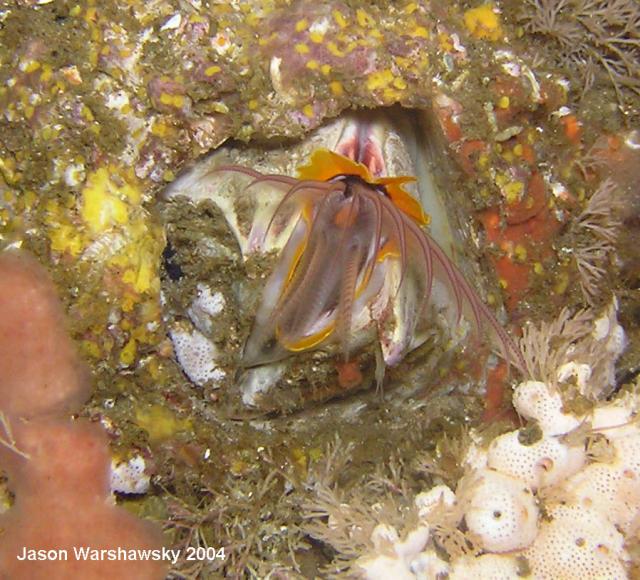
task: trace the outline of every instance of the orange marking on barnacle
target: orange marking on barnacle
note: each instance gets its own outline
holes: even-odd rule
[[[402,188],[402,184],[417,181],[412,177],[403,177],[381,178],[374,183],[384,185],[394,205],[420,225],[428,225],[430,222],[430,217],[424,211],[420,203]]]
[[[371,278],[373,272],[373,268],[367,268],[367,269],[361,282],[357,287],[355,293],[355,298],[358,299],[362,294],[368,285]]]
[[[401,257],[401,253],[397,243],[393,240],[388,240],[380,249],[377,254],[376,259],[377,262],[382,262],[389,257],[393,258],[397,258]]]
[[[308,231],[307,234],[302,242],[298,246],[292,259],[291,263],[283,289],[286,290],[293,279],[296,269],[307,246],[308,240]],[[310,226],[313,215],[311,203],[306,203],[302,209],[301,215],[305,222]]]
[[[380,185],[384,186],[393,204],[404,213],[421,225],[429,224],[429,218],[418,201],[414,198],[403,188],[404,184],[417,181],[415,177],[407,176],[387,177],[375,178],[364,164],[356,162],[349,158],[329,150],[319,149],[313,153],[309,164],[298,168],[298,175],[299,179],[326,181],[331,179],[337,175],[355,175],[360,177],[366,182],[372,185]]]
[[[357,175],[363,178],[367,182],[371,183],[373,178],[367,167],[363,164],[356,162],[349,158],[329,150],[325,149],[318,149],[313,152],[309,165],[299,167],[297,171],[299,179],[305,179],[322,181],[326,181],[338,175],[345,174]]]
[[[296,269],[305,250],[307,244],[305,240],[299,244],[292,259],[291,263],[283,289],[286,290],[291,282],[294,276]]]
[[[282,336],[279,326],[276,326],[276,337],[281,344],[288,350],[292,352],[300,352],[314,348],[324,341],[327,337],[331,335],[335,329],[335,322],[330,322],[326,327],[315,333],[304,337],[296,341],[287,341]]]

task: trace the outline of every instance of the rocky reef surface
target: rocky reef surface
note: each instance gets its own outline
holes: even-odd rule
[[[606,501],[638,510],[638,503],[623,483],[638,476],[620,449],[635,440],[636,394],[640,362],[639,197],[638,7],[632,0],[577,1],[575,13],[553,0],[487,3],[406,1],[397,3],[158,0],[153,2],[21,0],[0,8],[0,248],[28,248],[49,268],[68,311],[72,335],[95,376],[95,392],[80,414],[103,424],[109,433],[114,466],[113,489],[126,507],[163,524],[167,543],[176,547],[225,547],[225,558],[181,559],[170,572],[176,577],[267,576],[309,577],[319,571],[375,575],[379,555],[419,578],[490,560],[508,576],[552,573],[539,555],[578,498],[587,498],[591,474],[615,472]],[[484,389],[474,388],[477,372],[468,361],[444,376],[421,377],[423,391],[405,401],[368,396],[283,417],[228,418],[218,412],[219,391],[194,388],[178,367],[161,313],[161,271],[171,269],[171,255],[158,202],[160,192],[201,155],[232,139],[238,147],[282,150],[346,109],[392,107],[407,109],[423,132],[438,186],[468,201],[469,250],[496,287],[487,301],[505,305],[505,322],[525,331],[520,345],[530,368],[510,372],[493,360]],[[470,515],[486,489],[512,489],[518,485],[530,524],[513,544],[501,544],[481,526],[496,523]],[[622,574],[638,573],[637,520],[609,521],[616,529],[603,544],[587,535],[572,539],[578,550],[602,545]],[[546,431],[540,413],[528,413],[517,395],[534,383],[574,421],[565,431]],[[533,480],[552,471],[558,452],[571,455],[576,469],[564,475],[578,495],[560,499],[552,483]],[[530,468],[494,465],[502,442],[517,439]],[[627,349],[601,349],[619,323],[625,329]],[[439,501],[415,502],[418,495],[445,483]],[[411,562],[426,550],[431,569]],[[327,506],[345,506],[341,523]],[[612,407],[622,420],[598,419]],[[11,493],[3,492],[3,509],[11,509]],[[194,234],[186,227],[177,233],[186,241]],[[192,217],[211,227],[205,212]],[[518,550],[508,561],[494,554]],[[472,462],[469,449],[486,458]]]

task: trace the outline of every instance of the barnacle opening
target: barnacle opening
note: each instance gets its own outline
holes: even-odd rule
[[[386,387],[407,396],[435,382],[431,377],[463,370],[461,382],[470,382],[471,363],[458,357],[472,331],[482,326],[497,336],[503,351],[514,360],[518,355],[509,338],[467,279],[484,282],[475,248],[468,247],[475,233],[468,219],[469,200],[455,187],[448,187],[444,196],[434,182],[450,183],[457,177],[446,155],[439,154],[428,117],[395,109],[350,113],[312,133],[305,141],[286,148],[247,147],[234,143],[225,145],[187,171],[167,190],[164,212],[168,239],[186,276],[177,280],[164,276],[165,315],[179,363],[192,382],[217,391],[232,415],[249,411],[285,413],[368,389],[381,381],[379,348],[388,367]],[[196,305],[203,287],[224,297],[223,325]],[[195,216],[202,208],[216,216],[213,225]],[[431,235],[424,235],[419,226],[428,222]]]

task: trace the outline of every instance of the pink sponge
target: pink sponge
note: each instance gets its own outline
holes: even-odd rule
[[[81,363],[73,345],[66,333],[64,315],[53,285],[46,272],[33,257],[23,252],[5,251],[0,256],[0,405],[5,414],[20,417],[32,417],[47,413],[68,413],[79,409],[90,393],[87,369]]]
[[[109,458],[106,436],[100,427],[83,420],[74,421],[46,418],[21,424],[17,422],[13,431],[15,446],[26,457],[6,448],[0,451],[0,461],[7,469],[16,500],[11,510],[0,518],[3,533],[0,543],[0,578],[61,578],[138,578],[151,579],[164,577],[160,532],[152,524],[140,520],[114,504],[108,486]],[[68,559],[20,560],[26,549],[52,551],[57,555],[62,554]],[[81,549],[90,548],[97,559],[84,560]],[[145,557],[140,550],[150,550]],[[133,550],[137,559],[130,559]]]
[[[150,523],[138,519],[115,504],[109,489],[110,458],[106,435],[100,426],[84,419],[72,420],[68,413],[79,408],[88,395],[87,375],[64,328],[64,317],[52,284],[34,259],[20,252],[0,253],[0,468],[7,472],[10,490],[15,494],[14,506],[0,517],[0,579],[134,578],[147,579],[163,578],[166,571],[160,531]]]
[[[12,433],[16,448],[20,453],[0,446],[0,462],[10,477],[9,486],[16,495],[16,506],[21,497],[40,496],[45,492],[56,499],[77,500],[85,503],[97,500],[103,501],[109,489],[109,479],[110,459],[106,436],[101,427],[82,419],[76,421],[55,417],[12,422]]]

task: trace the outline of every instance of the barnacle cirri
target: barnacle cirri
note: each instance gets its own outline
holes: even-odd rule
[[[242,406],[267,411],[287,411],[380,382],[383,366],[396,367],[412,352],[413,363],[429,373],[473,331],[488,330],[508,358],[519,356],[508,336],[450,258],[460,253],[460,237],[451,226],[446,206],[427,178],[414,133],[403,122],[372,114],[343,116],[293,147],[257,150],[225,146],[195,166],[168,188],[165,213],[170,250],[181,255],[169,257],[181,275],[165,276],[165,312],[178,360],[193,383],[225,387],[219,395],[235,407]],[[437,223],[440,245],[422,228],[430,219]],[[214,295],[225,305],[221,312],[206,314]],[[417,189],[409,176],[421,173]]]

